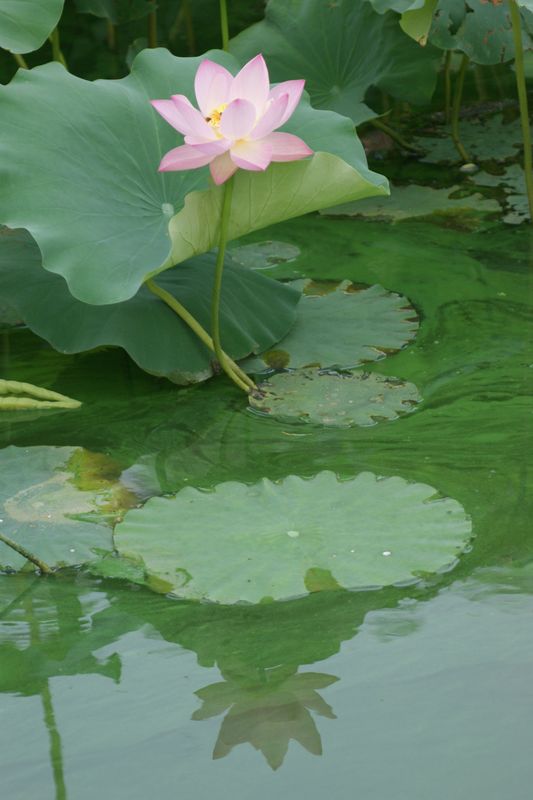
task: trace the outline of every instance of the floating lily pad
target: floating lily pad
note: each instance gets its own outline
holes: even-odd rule
[[[331,216],[342,216],[389,219],[396,222],[401,220],[431,215],[470,214],[475,213],[482,214],[500,211],[500,204],[495,200],[487,199],[478,193],[457,199],[450,196],[460,188],[456,186],[449,188],[435,189],[428,186],[418,186],[413,184],[408,186],[391,187],[391,197],[376,199],[367,199],[354,203],[350,203],[323,210],[321,213]]]
[[[517,155],[517,148],[521,147],[522,137],[519,119],[505,124],[502,117],[498,114],[488,119],[464,120],[460,122],[460,137],[463,144],[470,157],[478,161],[492,160],[503,160]],[[443,129],[442,138],[434,137],[417,137],[413,142],[426,153],[420,160],[427,163],[453,163],[458,161],[459,157],[448,130]]]
[[[137,498],[117,481],[119,470],[110,458],[73,447],[53,447],[41,446],[26,448],[10,446],[0,451],[0,533],[52,567],[80,564],[94,559],[97,549],[112,550],[110,521],[114,521],[118,515],[138,502]],[[0,540],[0,570],[17,571],[23,568],[28,561],[20,554]]]
[[[436,490],[427,484],[409,483],[399,477],[381,479],[368,471],[343,482],[332,472],[325,471],[308,480],[292,475],[277,483],[265,479],[251,486],[235,482],[221,483],[211,492],[186,487],[173,498],[153,498],[141,509],[133,509],[115,529],[115,540],[119,553],[142,562],[149,576],[154,576],[166,584],[167,590],[181,597],[229,604],[239,602],[257,603],[266,598],[286,599],[326,587],[366,588],[413,581],[420,575],[451,567],[471,536],[471,525],[461,505],[452,499],[436,497]]]
[[[288,262],[297,258],[300,254],[299,248],[292,244],[286,242],[272,241],[264,241],[232,248],[230,252],[233,260],[242,266],[252,269],[261,270],[272,268],[282,263]]]
[[[271,350],[245,360],[242,366],[249,372],[256,372],[271,368],[275,369],[314,366],[325,368],[336,367],[348,369],[367,361],[374,361],[384,357],[386,353],[399,350],[415,337],[418,326],[416,313],[405,298],[376,285],[360,290],[351,281],[318,283],[308,280],[301,280],[290,283],[304,293],[296,311],[296,322],[287,335]]]
[[[519,224],[529,219],[530,215],[523,168],[518,164],[513,164],[506,168],[502,175],[494,175],[482,172],[475,176],[474,181],[477,185],[484,186],[499,186],[503,187],[507,194],[505,200],[507,207],[507,211],[503,217],[503,221],[509,224]]]
[[[421,398],[414,384],[374,373],[360,372],[351,373],[325,372],[314,368],[278,373],[259,385],[260,392],[249,397],[250,408],[284,421],[311,423],[334,427],[369,426],[380,420],[395,420],[399,415],[412,411]]]

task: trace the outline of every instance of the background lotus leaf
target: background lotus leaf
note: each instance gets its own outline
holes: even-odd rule
[[[371,426],[382,420],[395,420],[401,414],[410,413],[421,398],[414,384],[373,373],[358,372],[350,373],[326,372],[316,369],[305,369],[277,373],[260,384],[261,394],[249,396],[250,407],[255,410],[284,421],[310,423],[332,427]]]
[[[308,366],[352,368],[366,361],[373,361],[384,357],[384,353],[399,350],[415,337],[418,326],[416,313],[405,297],[390,292],[378,285],[361,289],[350,282],[315,282],[304,279],[292,282],[292,286],[301,290],[303,295],[296,314],[296,322],[285,338],[278,343],[275,348],[245,361],[243,365],[248,372],[260,371],[266,368],[298,368]]]
[[[83,13],[90,13],[99,17],[104,17],[110,20],[115,25],[120,24],[146,16],[151,12],[156,10],[157,6],[156,0],[75,0],[76,8]]]
[[[108,550],[112,547],[111,529],[106,523],[106,518],[136,504],[137,498],[118,482],[116,466],[110,458],[72,447],[57,447],[39,446],[27,448],[8,446],[0,451],[0,532],[41,559],[51,567],[75,565],[94,559],[98,549]],[[25,566],[27,560],[12,548],[0,541],[0,570],[17,571]]]
[[[17,54],[30,52],[38,49],[46,40],[58,23],[63,9],[64,0],[0,0],[0,47]]]
[[[185,384],[204,380],[213,374],[213,354],[179,317],[145,287],[141,287],[135,297],[122,303],[100,306],[82,303],[71,295],[64,278],[42,269],[39,249],[26,231],[4,229],[0,234],[0,292],[30,328],[63,353],[75,353],[106,345],[122,346],[139,366],[155,375],[164,376],[177,383]],[[232,357],[239,358],[261,351],[279,341],[292,325],[300,295],[295,289],[235,264],[228,255],[223,284],[221,307],[221,329],[223,345]],[[205,254],[161,274],[157,280],[158,284],[175,296],[206,329],[210,329],[210,297],[213,279],[215,258],[213,254]]]
[[[514,58],[514,48],[512,26],[508,2],[493,2],[489,0],[438,0],[429,34],[429,40],[433,45],[446,50],[458,50],[463,52],[476,64],[491,64],[504,63]],[[529,50],[533,45],[533,41],[525,25],[522,32],[524,48]]]
[[[428,102],[434,91],[440,57],[433,48],[422,48],[405,37],[399,27],[395,13],[377,14],[366,0],[340,0],[330,3],[320,0],[294,0],[290,3],[280,0],[270,0],[266,10],[266,18],[240,34],[231,41],[230,50],[243,62],[260,51],[264,54],[273,80],[280,81],[304,76],[312,103],[318,108],[327,108],[350,117],[356,125],[379,115],[364,102],[367,91],[372,87],[377,87],[399,99],[417,104]]]
[[[208,187],[208,167],[186,172],[157,173],[161,155],[179,143],[180,137],[150,106],[149,98],[164,98],[180,92],[193,98],[193,79],[202,58],[178,58],[161,49],[143,51],[135,60],[131,75],[121,80],[88,82],[70,75],[59,64],[48,64],[30,71],[20,70],[11,85],[0,88],[0,160],[4,188],[0,200],[0,218],[11,227],[25,227],[32,233],[42,253],[44,268],[63,275],[73,296],[92,304],[116,303],[132,297],[146,278],[185,259],[211,249],[217,242],[222,186],[196,193],[192,190]],[[254,229],[334,203],[387,192],[387,179],[368,171],[362,147],[355,137],[349,120],[329,112],[316,112],[304,100],[284,129],[303,136],[317,154],[306,161],[272,165],[264,174],[237,172],[230,225],[230,239]],[[239,67],[232,56],[215,50],[207,55],[236,72]]]
[[[142,509],[133,509],[115,529],[115,543],[120,554],[143,562],[148,575],[156,577],[166,589],[181,597],[208,600],[226,604],[242,601],[256,603],[265,598],[286,599],[307,593],[307,579],[317,589],[321,573],[328,588],[367,588],[414,580],[422,572],[433,572],[453,564],[471,536],[471,525],[461,505],[452,499],[436,497],[436,490],[426,484],[408,482],[399,477],[381,479],[367,471],[350,480],[340,481],[333,472],[325,471],[308,480],[292,475],[275,484],[266,478],[252,486],[235,482],[220,483],[212,492],[186,487],[173,498],[151,498]]]

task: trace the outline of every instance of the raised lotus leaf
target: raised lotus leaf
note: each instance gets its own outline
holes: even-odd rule
[[[162,155],[181,142],[177,132],[154,112],[149,100],[181,93],[194,99],[193,81],[202,58],[179,58],[162,49],[143,50],[135,59],[130,75],[120,80],[84,81],[54,62],[31,70],[20,70],[10,85],[0,87],[0,139],[2,143],[0,217],[9,227],[24,227],[32,233],[41,251],[44,268],[65,277],[72,295],[84,302],[99,305],[117,303],[132,298],[146,279],[190,257],[210,251],[217,243],[223,188],[210,185],[208,167],[182,172],[157,172]],[[354,135],[351,121],[334,113],[314,110],[304,98],[284,129],[302,137],[316,155],[303,161],[271,165],[264,173],[236,172],[228,238],[239,238],[250,231],[333,204],[387,191],[387,179],[368,170],[362,146]],[[230,54],[214,50],[205,55],[236,73],[239,65]]]
[[[0,47],[17,54],[30,52],[39,49],[57,25],[63,9],[64,0],[0,0]]]
[[[146,16],[151,12],[156,10],[157,6],[156,0],[75,0],[76,8],[83,13],[90,13],[96,16],[107,18],[115,25],[125,23]]]
[[[63,353],[83,352],[106,344],[123,347],[140,367],[153,374],[166,377],[180,385],[205,380],[213,374],[213,354],[179,317],[145,287],[141,287],[134,297],[122,303],[96,306],[83,303],[71,295],[64,278],[42,269],[39,249],[27,231],[3,229],[0,233],[0,292],[31,329]],[[224,348],[233,358],[241,358],[270,346],[282,338],[293,323],[299,293],[290,287],[234,264],[228,255],[223,284],[221,308],[221,331]],[[206,253],[161,274],[156,282],[180,301],[206,329],[210,328],[210,296],[213,279],[215,256]]]
[[[10,446],[0,450],[0,534],[3,538],[0,542],[0,570],[17,571],[25,567],[28,561],[22,554],[6,544],[6,538],[35,556],[51,568],[80,564],[95,559],[98,550],[110,550],[112,546],[112,535],[109,523],[138,502],[138,498],[119,483],[118,476],[120,471],[110,458],[78,448],[39,446],[27,448]]]
[[[280,81],[302,77],[306,78],[306,88],[315,107],[331,109],[351,118],[356,125],[379,115],[364,102],[369,87],[377,87],[399,99],[417,104],[428,102],[434,92],[439,60],[436,51],[431,48],[422,48],[407,39],[400,29],[395,13],[377,14],[366,0],[339,0],[331,4],[320,0],[269,0],[265,19],[239,34],[230,44],[231,51],[243,62],[258,52],[264,53],[273,80]]]
[[[376,285],[362,289],[349,281],[338,282],[317,282],[304,279],[290,283],[302,292],[302,298],[297,309],[296,321],[286,337],[279,342],[274,349],[266,351],[259,356],[246,359],[242,366],[249,372],[286,368],[294,369],[306,366],[352,368],[364,362],[378,360],[388,353],[399,350],[415,337],[418,326],[417,314],[405,298]]]
[[[466,54],[475,64],[491,64],[504,63],[513,59],[515,54],[512,25],[508,2],[494,2],[482,0],[438,0],[429,34],[430,43],[445,50],[459,50]],[[533,41],[527,30],[527,26],[523,26],[523,42],[525,50],[532,47]]]
[[[249,402],[252,409],[281,420],[291,422],[302,422],[334,427],[369,426],[381,420],[395,420],[399,415],[411,412],[421,399],[415,384],[369,372],[336,372],[313,369],[303,369],[277,373],[259,385],[259,392],[250,395]]]
[[[423,574],[451,568],[471,537],[471,524],[461,505],[452,499],[440,497],[430,485],[405,481],[401,477],[381,478],[366,471],[349,480],[340,480],[333,472],[325,471],[308,480],[292,475],[276,483],[266,479],[252,485],[234,482],[220,483],[212,492],[186,487],[174,497],[151,498],[142,509],[133,509],[115,529],[115,543],[120,555],[143,564],[147,577],[159,579],[161,588],[180,597],[229,604],[239,602],[257,603],[266,599],[286,599],[325,588],[360,589],[415,581]]]

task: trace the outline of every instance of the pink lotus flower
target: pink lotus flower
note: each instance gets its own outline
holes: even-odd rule
[[[196,109],[184,95],[173,95],[170,100],[152,100],[152,104],[159,114],[185,137],[185,144],[169,151],[162,160],[158,171],[173,171],[186,170],[210,165],[211,174],[216,184],[221,184],[228,180],[238,168],[254,171],[264,171],[270,163],[298,160],[312,155],[313,151],[296,135],[274,131],[289,119],[299,102],[305,81],[301,80],[286,81],[270,89],[268,70],[262,55],[258,55],[246,64],[234,78],[224,67],[209,60],[202,61],[195,77],[195,93],[200,110]]]

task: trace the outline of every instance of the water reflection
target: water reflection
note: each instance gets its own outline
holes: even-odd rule
[[[192,715],[192,720],[203,720],[224,714],[219,733],[213,752],[213,759],[222,758],[230,753],[235,746],[248,742],[257,750],[261,752],[272,769],[277,770],[284,761],[291,740],[297,741],[312,755],[322,755],[321,737],[310,711],[331,720],[336,718],[331,707],[318,692],[339,680],[336,676],[312,672],[297,673],[296,668],[283,666],[263,670],[247,669],[245,665],[241,670],[223,670],[224,681],[209,685],[195,692],[202,702],[202,707]]]

